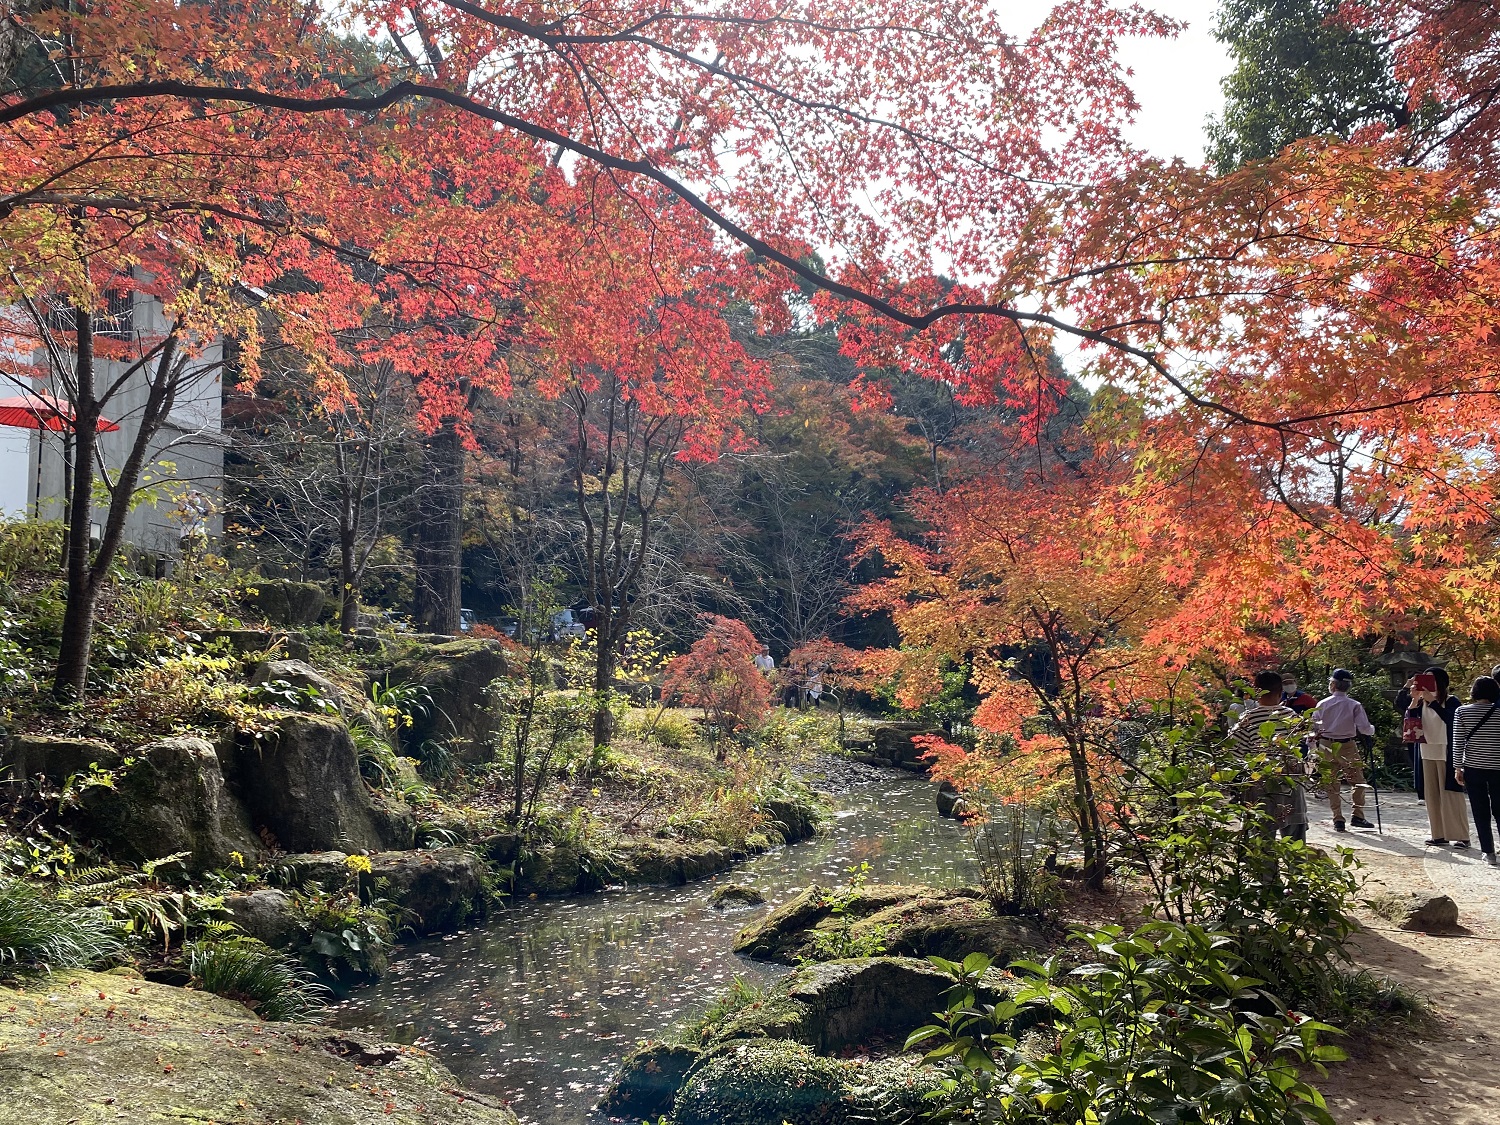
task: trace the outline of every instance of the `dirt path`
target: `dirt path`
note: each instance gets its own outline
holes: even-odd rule
[[[1410,794],[1387,794],[1382,797],[1383,833],[1353,831],[1335,835],[1328,826],[1326,806],[1311,809],[1315,823],[1309,841],[1320,846],[1345,845],[1354,848],[1365,866],[1366,897],[1386,892],[1439,891],[1455,899],[1465,934],[1439,937],[1405,932],[1370,912],[1360,914],[1365,930],[1352,942],[1357,964],[1385,975],[1426,997],[1433,1016],[1424,1026],[1390,1025],[1350,1045],[1351,1061],[1335,1067],[1319,1084],[1339,1125],[1493,1125],[1500,1120],[1500,870],[1481,864],[1477,852],[1423,847],[1427,827],[1424,808]]]

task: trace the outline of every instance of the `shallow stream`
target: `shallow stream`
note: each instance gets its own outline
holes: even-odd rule
[[[358,992],[333,1011],[333,1022],[431,1049],[468,1088],[506,1098],[524,1123],[574,1125],[604,1117],[592,1111],[626,1050],[675,1024],[695,1019],[738,976],[762,984],[788,972],[784,967],[751,962],[730,952],[735,932],[760,913],[814,883],[835,887],[848,881],[850,868],[869,863],[869,881],[962,885],[976,875],[965,831],[936,815],[933,784],[909,774],[836,761],[813,783],[834,791],[835,815],[815,839],[769,852],[718,878],[756,887],[767,896],[768,906],[714,910],[708,903],[715,879],[671,888],[618,888],[595,895],[520,903],[497,913],[483,928],[402,946],[382,982]]]

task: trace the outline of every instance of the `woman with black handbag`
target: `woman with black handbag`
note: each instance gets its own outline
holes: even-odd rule
[[[1453,724],[1456,779],[1467,791],[1483,857],[1490,865],[1497,865],[1493,825],[1500,820],[1500,719],[1495,715],[1500,703],[1500,681],[1486,675],[1475,680],[1471,691],[1471,702],[1458,709]]]

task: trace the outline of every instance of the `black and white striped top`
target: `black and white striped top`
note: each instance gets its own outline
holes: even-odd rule
[[[1468,768],[1500,770],[1500,708],[1486,701],[1465,704],[1457,710],[1453,726],[1454,764],[1456,768]]]

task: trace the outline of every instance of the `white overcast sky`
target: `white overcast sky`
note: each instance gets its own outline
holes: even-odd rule
[[[1121,61],[1133,71],[1131,81],[1141,107],[1136,123],[1127,133],[1128,139],[1154,155],[1165,158],[1180,157],[1194,164],[1202,161],[1207,116],[1218,113],[1222,99],[1220,80],[1230,71],[1230,57],[1210,32],[1217,0],[1139,0],[1144,7],[1187,25],[1177,38],[1169,40],[1131,40],[1123,46]],[[1015,35],[1024,35],[1051,10],[1056,0],[995,0],[1006,30]]]
[[[1122,51],[1123,60],[1134,72],[1131,81],[1141,107],[1136,123],[1127,134],[1130,140],[1158,157],[1179,156],[1194,164],[1203,161],[1204,123],[1209,115],[1218,113],[1222,100],[1220,81],[1232,68],[1225,47],[1211,35],[1215,0],[1144,0],[1144,6],[1188,25],[1175,40],[1155,41],[1133,40]]]

